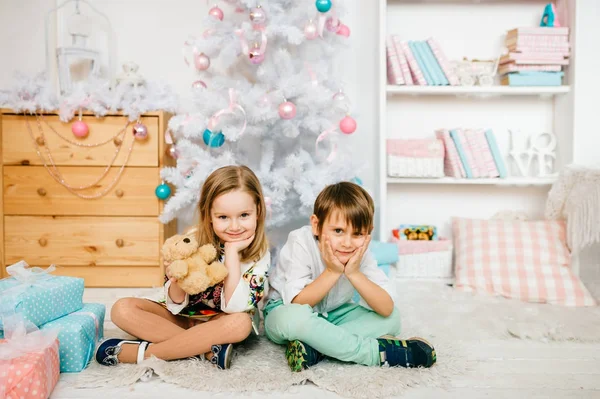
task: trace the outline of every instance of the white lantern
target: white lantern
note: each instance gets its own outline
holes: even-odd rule
[[[58,83],[61,95],[70,92],[76,83],[85,81],[92,77],[109,78],[112,87],[113,70],[112,61],[114,50],[114,42],[108,18],[85,0],[68,0],[49,12],[46,18],[46,35],[47,65],[48,72],[58,77]],[[58,11],[70,3],[75,3],[75,12],[69,16],[64,16]],[[92,11],[100,16],[95,18],[81,13],[80,8],[80,3],[85,3]],[[51,35],[50,30],[51,16],[56,16],[57,28]],[[104,42],[106,50],[103,54],[101,50],[102,46],[101,33],[105,34]],[[55,46],[50,42],[55,39]]]

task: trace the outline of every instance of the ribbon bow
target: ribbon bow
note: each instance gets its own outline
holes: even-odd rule
[[[244,122],[242,127],[238,135],[239,138],[244,132],[246,128],[247,124],[247,118],[246,113],[243,107],[237,102],[238,94],[233,88],[229,88],[229,104],[227,108],[222,109],[218,111],[210,117],[208,124],[209,131],[210,129],[212,132],[218,123],[221,116],[226,114],[230,114],[235,115],[235,110],[239,110],[242,114],[244,118]]]
[[[332,127],[324,131],[317,137],[315,145],[315,151],[318,152],[319,147],[319,143],[324,140],[331,134],[336,131],[336,126],[332,126]],[[336,143],[332,142],[330,152],[326,160],[330,163],[334,160],[337,155],[337,147]]]

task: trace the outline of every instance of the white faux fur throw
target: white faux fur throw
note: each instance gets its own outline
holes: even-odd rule
[[[546,219],[567,219],[567,243],[573,253],[578,253],[584,248],[592,244],[600,242],[600,167],[592,168],[570,165],[562,171],[557,182],[552,186],[547,199],[545,215]]]

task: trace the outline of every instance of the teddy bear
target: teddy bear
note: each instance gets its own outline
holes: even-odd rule
[[[207,244],[200,246],[194,235],[175,235],[166,240],[162,248],[163,259],[165,263],[169,263],[168,268],[170,276],[176,279],[180,287],[188,294],[194,295],[204,291],[208,288],[224,280],[228,273],[228,271],[224,264],[217,260],[217,252],[215,248],[212,244]]]

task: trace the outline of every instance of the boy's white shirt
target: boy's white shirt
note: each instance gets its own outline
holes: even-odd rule
[[[311,226],[305,226],[290,233],[287,241],[280,251],[276,266],[270,272],[269,281],[271,289],[269,293],[269,300],[282,299],[284,304],[290,304],[295,297],[308,285],[324,272],[326,268],[320,253],[317,240],[313,237]],[[346,276],[342,275],[326,296],[317,304],[313,307],[314,311],[325,315],[329,312],[352,300],[355,289]],[[360,271],[370,280],[381,287],[395,300],[395,286],[378,266],[372,254],[367,249],[360,264]],[[364,307],[373,310],[361,296],[359,304]]]
[[[268,292],[268,286],[267,273],[270,266],[270,253],[267,251],[265,255],[256,262],[245,262],[240,265],[241,272],[240,279],[229,301],[226,301],[224,291],[221,295],[221,311],[228,313],[237,313],[249,311],[258,308],[253,306],[250,300],[251,289],[250,282],[244,279],[244,275],[248,270],[254,266],[253,274],[264,278],[264,288],[262,302]],[[173,314],[179,314],[189,303],[189,294],[185,293],[185,300],[181,303],[177,303],[173,302],[168,293],[171,282],[167,281],[164,286],[164,293],[166,300],[166,308]]]

